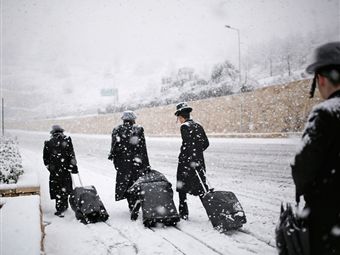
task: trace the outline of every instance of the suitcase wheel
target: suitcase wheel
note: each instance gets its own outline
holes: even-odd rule
[[[150,227],[155,227],[156,226],[156,222],[152,220],[146,220],[144,221],[143,222],[144,226],[149,228]]]

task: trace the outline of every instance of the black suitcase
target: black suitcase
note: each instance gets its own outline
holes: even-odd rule
[[[240,203],[237,198],[233,192],[225,191],[213,191],[205,194],[201,199],[204,207],[211,222],[213,226],[217,229],[222,232],[230,230],[237,229],[243,226],[246,222],[246,217],[242,207]]]
[[[69,198],[69,202],[72,208],[75,213],[76,218],[85,224],[98,222],[102,221],[106,221],[109,217],[109,216],[94,186],[87,186],[85,187],[75,187],[72,192]]]
[[[151,170],[143,176],[138,179],[135,184],[131,187],[129,191],[137,195],[141,204],[143,216],[143,223],[146,227],[150,227],[154,226],[158,223],[162,223],[169,226],[177,224],[180,220],[178,213],[173,200],[173,192],[171,184],[167,180],[164,175],[154,170]]]
[[[143,224],[148,227],[153,226],[157,223],[163,223],[166,225],[175,225],[180,219],[175,206],[173,199],[173,192],[170,183],[162,181],[160,182],[143,183],[141,186],[141,193],[143,194],[141,200],[141,204],[143,215]]]
[[[234,193],[229,191],[207,191],[200,178],[197,172],[196,173],[206,193],[204,195],[201,199],[202,203],[213,226],[215,228],[222,232],[237,229],[243,226],[247,222],[245,214],[243,209],[239,201]]]

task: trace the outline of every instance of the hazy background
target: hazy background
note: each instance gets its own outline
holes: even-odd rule
[[[238,63],[238,49],[237,32],[224,28],[226,24],[239,28],[241,35],[242,65],[257,56],[254,52],[273,40],[288,38],[296,36],[320,35],[321,41],[340,40],[340,7],[339,0],[220,0],[110,0],[1,0],[1,96],[5,97],[7,114],[12,118],[55,116],[61,115],[94,113],[96,109],[103,106],[108,99],[100,95],[100,89],[113,87],[119,90],[119,102],[130,101],[137,95],[152,93],[156,95],[160,89],[161,78],[176,72],[178,68],[190,66],[203,77],[208,77],[214,64],[228,60],[237,67]]]

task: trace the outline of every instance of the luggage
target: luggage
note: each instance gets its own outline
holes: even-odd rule
[[[297,199],[297,205],[294,211],[290,203],[287,203],[285,208],[281,202],[281,210],[279,220],[275,230],[276,238],[276,244],[277,250],[279,255],[295,255],[306,255],[310,254],[310,235],[308,223],[306,218],[301,217],[301,215],[296,212],[299,206],[299,199]]]
[[[75,187],[70,195],[69,202],[71,206],[75,213],[76,218],[85,224],[98,222],[102,221],[106,221],[109,217],[109,216],[94,186],[88,186],[84,187],[81,182],[79,174],[78,175],[79,179],[82,186],[80,187]]]
[[[177,223],[180,219],[175,206],[173,199],[173,191],[171,185],[167,180],[165,176],[159,172],[155,170],[151,170],[143,176],[138,179],[135,183],[129,190],[130,193],[135,194],[139,197],[139,201],[136,203],[141,203],[142,210],[143,216],[143,223],[146,227],[150,227],[154,226],[158,223],[162,223],[169,226],[178,224]]]
[[[242,225],[246,223],[246,219],[245,214],[240,203],[236,197],[234,193],[227,191],[212,191],[214,192],[209,192],[204,195],[201,200],[209,218],[211,222],[214,227],[222,232],[242,227]]]
[[[229,191],[207,191],[200,177],[196,170],[196,173],[202,185],[205,192],[204,196],[201,199],[202,203],[213,226],[215,228],[222,232],[240,228],[246,223],[246,217],[243,209],[235,194]]]

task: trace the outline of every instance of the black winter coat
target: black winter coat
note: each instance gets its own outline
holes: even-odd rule
[[[118,201],[127,197],[127,191],[139,177],[143,175],[146,168],[150,167],[144,134],[144,130],[141,126],[127,122],[114,128],[112,132],[112,140],[109,158],[113,158],[114,165],[117,171],[116,179],[115,200]]]
[[[209,142],[204,130],[202,126],[190,119],[181,125],[180,132],[181,130],[182,143],[180,151],[179,158],[177,173],[177,181],[176,190],[179,192],[188,193],[196,196],[205,193],[199,179],[195,171],[196,169],[199,174],[206,188],[207,188],[206,182],[205,171],[206,173],[205,164],[203,153],[209,146]]]
[[[296,155],[294,164],[292,166],[292,174],[296,187],[296,196],[303,195],[307,205],[310,209],[310,215],[311,241],[313,254],[326,254],[333,248],[338,252],[328,254],[340,254],[340,236],[332,234],[336,226],[340,229],[340,90],[331,95],[327,100],[314,107],[310,115],[302,137],[303,142],[303,146],[300,152]]]
[[[56,199],[57,196],[64,196],[69,194],[72,190],[72,181],[70,173],[78,173],[77,164],[71,138],[61,133],[54,133],[49,141],[45,141],[43,152],[43,160],[45,165],[50,173],[49,181],[50,199]]]

